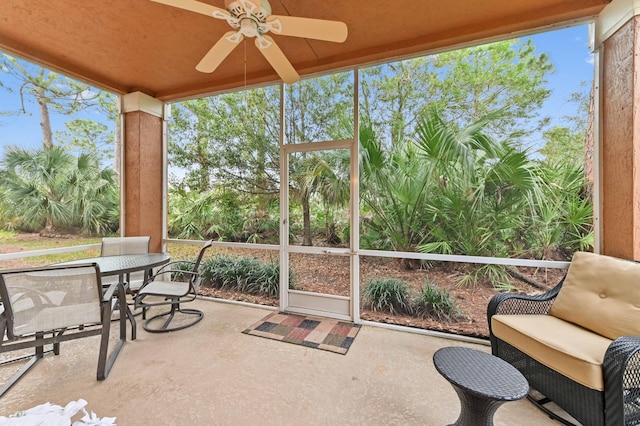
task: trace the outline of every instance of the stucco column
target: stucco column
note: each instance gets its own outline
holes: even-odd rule
[[[162,252],[162,241],[164,234],[165,203],[164,198],[165,156],[163,151],[164,103],[141,92],[135,92],[122,96],[123,130],[123,154],[121,183],[123,187],[121,209],[121,227],[125,236],[136,236],[151,235],[150,252]]]
[[[600,252],[612,256],[640,260],[640,177],[638,170],[640,163],[640,83],[638,79],[640,67],[640,0],[613,0],[603,11],[596,21],[595,42],[600,54],[600,70],[599,173],[600,189],[599,198],[600,220]]]

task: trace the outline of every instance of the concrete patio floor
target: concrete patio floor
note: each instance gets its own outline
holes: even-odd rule
[[[264,309],[203,300],[190,303],[205,311],[205,318],[194,327],[167,334],[149,334],[138,323],[138,340],[126,342],[107,380],[100,382],[95,380],[99,337],[93,337],[62,343],[60,356],[47,355],[16,385],[0,401],[0,415],[6,415],[46,402],[62,405],[81,398],[88,401],[87,409],[100,417],[115,416],[118,425],[404,425],[446,425],[456,421],[460,407],[458,398],[450,384],[435,371],[432,360],[433,353],[443,346],[462,345],[488,352],[490,347],[364,325],[347,354],[343,355],[243,334],[243,330],[271,312]],[[526,400],[505,403],[495,415],[495,425],[558,425]],[[14,364],[2,367],[1,380],[20,366]],[[114,321],[112,335],[118,333]]]

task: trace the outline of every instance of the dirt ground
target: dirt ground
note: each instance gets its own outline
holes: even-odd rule
[[[485,282],[460,287],[459,283],[471,267],[459,264],[429,265],[420,269],[407,270],[397,260],[380,258],[361,257],[360,276],[361,290],[371,278],[395,278],[404,280],[417,294],[424,285],[425,279],[450,293],[454,298],[464,317],[456,322],[445,322],[434,319],[395,315],[369,310],[361,297],[361,310],[360,315],[362,319],[482,338],[488,338],[486,311],[489,300],[498,292]],[[348,295],[349,283],[349,259],[345,257],[292,254],[290,261],[293,272],[293,279],[296,289],[327,294]],[[201,292],[205,295],[273,306],[278,306],[278,300],[217,289],[201,287]],[[564,270],[550,269],[518,268],[520,273],[550,288],[559,282],[564,274]],[[513,291],[537,294],[544,291],[513,278],[510,283],[517,288]],[[248,252],[243,255],[264,259],[264,254],[259,252]]]
[[[461,286],[460,282],[471,269],[470,265],[449,263],[424,265],[420,268],[409,270],[403,267],[398,260],[360,256],[360,267],[361,293],[370,279],[383,278],[396,278],[405,281],[417,295],[427,279],[452,295],[463,314],[463,318],[453,322],[439,321],[434,319],[395,315],[369,310],[362,298],[360,315],[362,319],[482,338],[488,337],[486,310],[488,302],[497,292],[488,282],[480,282],[473,285]],[[290,263],[293,274],[293,282],[296,289],[327,294],[349,295],[349,257],[330,255],[290,254]],[[278,306],[278,300],[202,286],[201,293],[203,295],[271,306]],[[550,288],[559,282],[565,270],[547,269],[519,268],[520,273]],[[252,257],[275,263],[278,259],[278,252],[265,250],[234,250],[216,249],[210,254],[223,253]],[[511,283],[516,289],[514,291],[536,294],[544,291],[512,278]],[[0,262],[0,268],[22,267],[26,264],[25,258]],[[0,253],[17,252],[24,250],[15,244],[0,244]],[[58,239],[56,245],[62,246],[79,244],[72,238]],[[33,242],[44,238],[34,234],[25,234],[20,238],[27,242]],[[100,253],[89,253],[92,257]],[[196,251],[198,246],[190,246]]]

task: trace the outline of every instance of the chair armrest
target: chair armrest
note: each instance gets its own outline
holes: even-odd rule
[[[160,267],[161,268],[156,271],[155,275],[159,275],[157,274],[164,269],[168,268],[174,265],[179,265],[177,264],[185,263],[190,265],[194,265],[197,263],[190,260],[173,260],[172,262],[166,263]]]
[[[175,269],[175,265],[184,264],[195,266],[195,262],[186,260],[179,260],[175,261],[172,261],[164,265],[155,271],[155,273],[151,275],[148,279],[148,281],[152,281],[158,276],[170,273],[180,273],[193,272],[190,270],[184,270],[176,268]]]
[[[103,297],[102,302],[108,302],[112,299],[114,294],[117,289],[118,283],[112,283],[103,294]]]
[[[176,269],[169,269],[155,274],[148,280],[141,285],[137,292],[141,292],[147,286],[154,282],[155,278],[161,275],[168,274],[171,276],[173,273],[182,275],[182,276],[190,278],[186,282],[192,283],[191,287],[193,287],[193,277],[197,278],[200,274],[192,271],[188,271]],[[167,281],[172,281],[171,279]]]
[[[612,342],[606,351],[603,363],[603,371],[605,391],[605,402],[606,424],[637,424],[640,420],[640,336],[622,336]]]
[[[175,274],[187,276],[196,276],[201,274],[193,271],[178,269],[166,269],[164,270],[156,273],[152,276],[150,278],[147,282],[153,281],[155,278],[161,275],[170,274]]]
[[[509,315],[534,315],[547,314],[550,308],[558,294],[564,281],[564,277],[557,286],[545,293],[538,295],[532,295],[508,293],[500,293],[494,296],[490,301],[487,307],[487,316],[489,327],[491,326],[491,317],[498,314]]]

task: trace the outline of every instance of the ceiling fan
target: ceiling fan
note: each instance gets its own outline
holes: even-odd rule
[[[226,20],[233,29],[222,36],[196,66],[196,70],[206,73],[212,73],[243,39],[254,37],[256,46],[284,82],[288,84],[294,83],[300,79],[298,74],[284,54],[275,42],[267,33],[335,42],[345,42],[348,32],[346,24],[342,22],[271,14],[271,7],[267,0],[225,0],[225,9],[220,8],[194,0],[150,0],[155,2],[198,13],[218,19]]]

